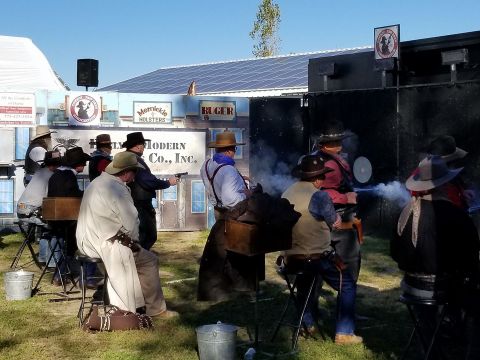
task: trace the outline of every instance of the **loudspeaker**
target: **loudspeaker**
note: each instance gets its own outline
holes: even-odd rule
[[[77,59],[77,86],[96,87],[98,86],[98,60],[92,59]]]

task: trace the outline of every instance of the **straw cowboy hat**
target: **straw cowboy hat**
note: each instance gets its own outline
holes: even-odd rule
[[[152,140],[148,139],[145,139],[142,132],[135,132],[127,134],[127,139],[122,145],[123,148],[127,148],[128,149],[136,145],[141,144],[145,144],[145,142],[150,141]]]
[[[121,172],[121,171],[133,169],[145,169],[144,165],[139,164],[137,157],[134,153],[127,151],[117,153],[114,157],[112,162],[106,167],[105,172],[111,175],[114,175]]]
[[[37,125],[36,128],[35,136],[31,139],[33,140],[49,135],[52,133],[56,133],[56,131],[51,131],[47,125]]]
[[[336,141],[342,140],[350,135],[346,134],[343,124],[340,122],[332,122],[325,125],[321,133],[317,139],[317,143],[320,144]]]
[[[458,175],[464,168],[453,169],[449,169],[445,161],[439,156],[428,156],[420,162],[416,171],[406,180],[406,188],[412,191],[425,191],[433,189],[442,185],[450,181]]]
[[[303,180],[307,180],[326,173],[333,171],[332,169],[324,166],[324,162],[320,155],[307,155],[303,157],[298,165],[296,165],[292,171],[292,175],[299,178]]]
[[[466,156],[468,152],[462,149],[457,147],[454,137],[447,135],[442,135],[435,138],[429,145],[427,152],[432,155],[436,155],[441,156],[443,160],[447,163],[454,160],[460,159]]]
[[[107,146],[111,145],[112,144],[111,139],[109,134],[100,134],[98,135],[97,135],[95,140],[94,141],[90,141],[89,145],[97,145],[97,147],[101,147],[102,145]]]
[[[66,166],[74,167],[80,165],[81,165],[85,166],[87,161],[89,161],[91,158],[88,154],[84,153],[82,148],[80,147],[76,147],[66,150],[66,151],[62,160],[63,164],[68,165]]]
[[[214,142],[209,142],[208,145],[209,148],[222,148],[240,145],[245,145],[245,143],[237,143],[236,140],[235,135],[233,132],[227,131],[223,131],[225,132],[218,133]]]

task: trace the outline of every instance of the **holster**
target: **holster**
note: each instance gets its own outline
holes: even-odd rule
[[[106,240],[113,243],[117,241],[122,245],[127,247],[131,249],[133,253],[140,251],[140,245],[132,239],[126,234],[120,231],[117,234]]]

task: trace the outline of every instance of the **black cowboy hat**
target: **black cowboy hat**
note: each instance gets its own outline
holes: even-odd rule
[[[75,147],[67,150],[64,155],[62,159],[62,163],[67,166],[74,167],[80,165],[81,165],[85,166],[87,161],[91,159],[91,158],[88,154],[84,153],[82,148],[80,147]]]
[[[464,157],[468,154],[467,151],[457,147],[454,137],[447,135],[440,135],[431,141],[428,147],[427,152],[432,155],[436,155],[441,156],[443,160],[447,163],[454,160],[460,159]]]
[[[48,151],[45,153],[44,160],[41,162],[46,166],[60,166],[62,158],[61,157],[61,153],[57,150],[53,151]]]
[[[343,124],[340,122],[331,122],[326,124],[325,124],[322,131],[317,139],[317,143],[319,144],[342,140],[350,135],[346,134]]]
[[[135,132],[127,134],[127,139],[122,145],[123,148],[127,148],[128,149],[134,146],[139,144],[143,144],[148,141],[152,141],[149,139],[145,139],[142,132]]]
[[[332,169],[324,166],[324,162],[321,156],[317,155],[307,155],[302,158],[300,162],[292,171],[292,175],[299,178],[303,180],[307,180],[326,173],[333,171]]]

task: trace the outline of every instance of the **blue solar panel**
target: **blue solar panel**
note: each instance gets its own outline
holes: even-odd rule
[[[97,91],[115,91],[129,93],[186,94],[188,86],[195,79],[197,95],[204,93],[220,93],[232,91],[246,91],[276,89],[285,89],[303,87],[308,88],[308,59],[361,52],[371,51],[371,48],[359,48],[324,52],[314,52],[306,54],[295,54],[284,56],[214,63],[166,68],[162,68],[143,75],[98,89]]]

